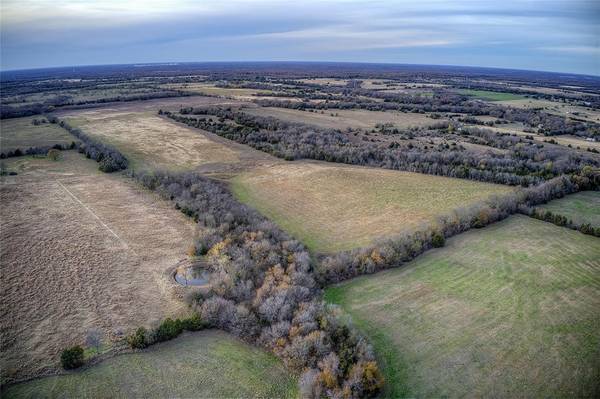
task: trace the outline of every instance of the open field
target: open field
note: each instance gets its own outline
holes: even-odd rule
[[[57,368],[60,352],[68,346],[83,342],[88,330],[92,328],[101,329],[107,347],[124,332],[158,319],[186,312],[186,307],[173,291],[173,284],[164,274],[167,269],[186,257],[186,249],[192,240],[194,225],[170,204],[121,176],[100,173],[96,163],[73,151],[62,152],[62,160],[54,162],[44,158],[18,157],[6,161],[7,168],[18,171],[19,175],[3,177],[0,189],[0,210],[2,251],[0,255],[0,284],[2,288],[0,303],[0,321],[2,364],[2,382],[51,372]]]
[[[473,230],[449,240],[445,248],[430,251],[402,268],[358,278],[326,290],[326,299],[340,305],[352,315],[354,323],[368,335],[384,365],[388,385],[383,397],[595,397],[599,390],[600,351],[600,239],[523,216],[514,216],[481,230]]]
[[[132,168],[159,168],[175,170],[187,170],[196,169],[205,173],[218,174],[225,174],[247,169],[256,164],[268,164],[279,161],[263,153],[229,141],[198,129],[194,129],[159,116],[154,111],[148,110],[138,111],[119,107],[77,111],[64,114],[63,118],[70,124],[79,128],[101,141],[115,146],[130,160]]]
[[[430,118],[426,115],[417,113],[387,112],[360,110],[326,110],[322,113],[318,112],[310,112],[283,108],[265,107],[244,109],[243,111],[250,114],[264,116],[270,116],[291,122],[310,124],[325,128],[340,129],[354,128],[367,129],[373,129],[377,123],[390,123],[399,128],[404,128],[429,126],[439,121]]]
[[[221,331],[210,330],[194,333],[188,333],[174,340],[156,345],[141,352],[116,356],[84,370],[64,375],[44,378],[11,386],[2,393],[3,398],[30,398],[51,397],[70,398],[93,397],[120,397],[161,398],[169,397],[240,398],[292,398],[297,396],[297,385],[295,379],[277,358],[257,348],[249,346]]]
[[[521,100],[526,98],[522,95],[516,94],[491,91],[483,90],[461,89],[457,91],[462,94],[474,97],[479,99],[491,101]]]
[[[36,126],[32,123],[34,119],[45,120],[41,115],[34,117],[29,117],[0,120],[0,152],[7,152],[19,148],[22,150],[35,146],[52,146],[56,144],[67,145],[74,141],[79,141],[71,135],[65,130],[57,125],[48,123],[41,124]]]
[[[546,204],[539,206],[539,208],[551,211],[553,213],[565,216],[577,224],[583,224],[588,223],[594,227],[600,227],[600,192],[596,191],[586,191],[573,194],[557,200],[552,201]]]
[[[471,202],[486,199],[491,195],[509,192],[510,187],[416,173],[315,162],[302,162],[298,161],[255,170],[234,178],[232,187],[236,196],[279,224],[282,228],[305,243],[311,250],[319,252],[330,252],[368,245],[378,238],[388,236],[415,227],[453,209],[466,206]]]

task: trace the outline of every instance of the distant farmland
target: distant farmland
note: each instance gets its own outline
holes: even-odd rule
[[[493,195],[510,192],[510,187],[450,178],[374,168],[356,167],[315,162],[292,162],[257,170],[240,175],[233,180],[233,190],[240,200],[249,204],[276,222],[291,234],[305,243],[311,250],[319,252],[333,252],[368,245],[376,239],[416,227],[422,223],[433,220],[439,215]]]
[[[483,90],[463,89],[458,91],[463,94],[485,100],[494,101],[498,101],[521,100],[526,98],[522,95],[503,92],[499,92]]]
[[[356,325],[368,334],[385,366],[388,385],[384,397],[592,397],[597,392],[600,361],[600,239],[523,216],[514,216],[481,230],[473,230],[449,240],[445,248],[429,252],[404,267],[353,280],[328,289],[325,296],[329,301],[339,304],[351,314]]]
[[[311,112],[281,108],[266,107],[264,108],[253,108],[243,109],[246,113],[263,116],[270,116],[291,122],[310,124],[325,128],[340,129],[353,128],[372,129],[378,124],[389,123],[398,128],[425,127],[440,121],[431,118],[424,114],[416,113],[388,112],[361,110],[328,110]]]

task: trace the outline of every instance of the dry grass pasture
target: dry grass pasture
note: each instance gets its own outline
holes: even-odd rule
[[[388,123],[392,124],[396,127],[405,129],[413,127],[424,127],[432,125],[440,120],[432,119],[424,114],[414,113],[388,112],[361,110],[327,110],[314,112],[310,112],[291,109],[270,107],[261,107],[244,109],[244,112],[255,115],[266,116],[270,116],[292,122],[310,124],[325,128],[340,129],[354,128],[365,129],[373,129],[377,123]]]
[[[480,230],[472,230],[448,240],[446,247],[430,251],[403,267],[355,279],[327,289],[325,296],[328,301],[339,304],[352,315],[354,324],[367,334],[383,364],[387,383],[383,397],[507,397],[571,398],[596,397],[600,384],[600,239],[524,216],[513,217]]]
[[[39,146],[52,146],[56,144],[67,145],[74,141],[79,141],[58,125],[46,123],[35,126],[33,123],[34,118],[40,120],[45,118],[41,116],[29,117],[0,120],[0,151],[5,152],[19,148],[24,150],[30,147]]]
[[[142,352],[125,354],[108,359],[93,367],[64,375],[44,378],[10,386],[2,392],[2,398],[32,398],[49,397],[72,398],[92,397],[109,398],[135,397],[140,398],[163,398],[170,397],[193,398],[297,398],[297,381],[276,357],[258,348],[247,345],[222,331],[208,330],[195,333],[187,333],[171,341],[158,344]]]
[[[430,175],[381,169],[303,161],[285,163],[252,171],[235,177],[232,182],[233,191],[240,200],[247,203],[274,221],[291,234],[302,241],[312,250],[318,252],[331,252],[369,245],[378,238],[392,235],[420,225],[448,211],[491,196],[508,192],[510,187]]]
[[[4,176],[0,188],[0,209],[2,250],[0,254],[0,285],[2,289],[0,303],[0,321],[2,364],[2,381],[27,377],[55,370],[58,365],[60,352],[66,347],[83,342],[89,328],[100,328],[107,344],[121,331],[128,332],[135,327],[186,311],[185,304],[174,294],[172,284],[164,274],[165,270],[186,257],[186,250],[193,236],[194,225],[167,202],[122,176],[103,174],[97,170],[97,164],[73,151],[66,151],[61,161],[54,162],[44,158],[21,157],[7,160],[7,168],[18,171],[17,176]]]
[[[63,118],[72,125],[80,128],[87,133],[101,141],[115,146],[129,159],[133,168],[141,168],[181,170],[195,169],[208,174],[226,174],[249,168],[256,164],[268,164],[280,161],[263,153],[224,139],[212,134],[177,123],[167,118],[160,117],[154,110],[145,110],[139,111],[117,107],[109,109],[99,109],[76,111],[64,114]]]

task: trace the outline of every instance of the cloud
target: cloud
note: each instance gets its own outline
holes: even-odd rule
[[[70,64],[223,60],[268,60],[272,59],[370,61],[455,64],[468,60],[471,65],[494,66],[513,63],[513,67],[585,72],[598,74],[597,52],[600,21],[600,5],[597,1],[579,0],[505,0],[501,2],[461,0],[452,1],[432,0],[377,1],[333,0],[296,2],[268,0],[195,1],[191,0],[56,0],[4,0],[0,3],[1,11],[2,68],[19,68]]]

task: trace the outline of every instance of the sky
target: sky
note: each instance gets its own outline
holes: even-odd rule
[[[600,0],[455,0],[357,1],[351,0],[293,1],[253,0],[197,0],[0,0],[0,69],[5,70],[60,66],[168,62],[237,61],[332,61],[479,66],[565,72],[600,75]]]

